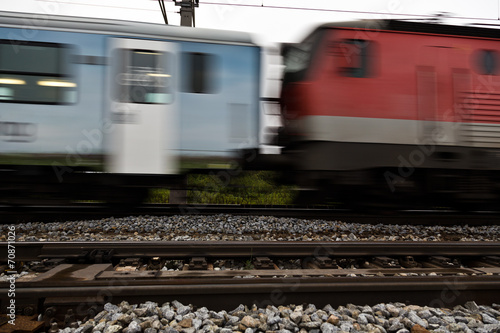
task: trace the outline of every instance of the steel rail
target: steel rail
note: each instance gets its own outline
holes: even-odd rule
[[[184,303],[191,303],[197,306],[205,306],[215,309],[229,309],[241,304],[272,304],[276,305],[312,303],[321,306],[328,304],[335,306],[349,303],[364,304],[374,304],[382,302],[401,302],[413,304],[448,306],[462,304],[471,299],[483,304],[489,304],[496,301],[500,286],[500,276],[405,277],[348,277],[318,278],[304,277],[241,279],[193,279],[175,280],[169,283],[163,281],[156,283],[134,280],[104,280],[99,284],[90,284],[83,281],[65,285],[47,286],[41,282],[35,283],[17,283],[16,298],[20,302],[36,304],[49,297],[52,303],[65,304],[72,300],[93,302],[100,295],[102,302],[118,302],[125,300],[136,303],[147,301],[155,301],[160,303],[176,299]],[[8,288],[0,287],[0,293],[7,292]]]
[[[251,205],[215,205],[193,204],[178,205],[168,204],[145,204],[136,207],[130,206],[112,206],[96,203],[79,203],[70,205],[10,206],[0,206],[0,222],[5,223],[16,223],[28,221],[41,221],[45,222],[66,221],[85,219],[98,219],[110,217],[124,217],[136,215],[166,216],[179,215],[202,215],[231,214],[247,216],[264,216],[287,217],[310,219],[341,220],[346,222],[370,224],[383,223],[383,224],[448,225],[466,224],[471,225],[500,225],[500,212],[474,212],[466,213],[454,211],[431,211],[427,210],[417,211],[398,211],[375,214],[361,213],[335,207],[313,206],[273,206]]]
[[[131,242],[122,241],[118,242],[15,242],[15,256],[17,261],[40,260],[50,258],[60,258],[75,259],[91,253],[109,256],[115,259],[138,257],[187,258],[200,256],[207,257],[232,258],[248,258],[260,256],[279,257],[284,257],[351,256],[433,256],[437,255],[448,256],[495,256],[500,255],[500,242],[306,242],[284,241],[268,242],[264,241],[248,242],[225,241],[221,242],[180,241],[154,242]],[[8,242],[0,242],[0,261],[7,262],[8,250]]]
[[[174,300],[215,309],[229,309],[241,304],[264,306],[270,304],[276,305],[311,303],[318,305],[373,304],[381,302],[397,302],[444,307],[453,306],[471,300],[484,304],[496,302],[500,291],[500,271],[498,267],[444,268],[398,268],[334,269],[250,270],[205,271],[199,270],[178,271],[140,270],[127,271],[115,270],[113,263],[100,263],[100,258],[109,262],[124,258],[141,257],[188,258],[199,256],[218,258],[251,258],[261,254],[271,257],[289,258],[330,256],[346,257],[383,255],[390,256],[445,256],[495,256],[500,254],[500,242],[260,242],[20,242],[16,245],[16,262],[49,258],[65,258],[74,259],[85,258],[90,253],[97,254],[93,263],[63,263],[45,272],[28,278],[22,277],[16,281],[16,303],[25,314],[50,313],[50,317],[63,318],[68,308],[79,308],[84,315],[108,302],[118,303],[124,300],[134,303],[153,301],[160,303]],[[0,243],[1,261],[6,259],[7,243]],[[9,282],[1,282],[0,294],[6,294],[10,287]],[[401,275],[403,271],[415,275]]]

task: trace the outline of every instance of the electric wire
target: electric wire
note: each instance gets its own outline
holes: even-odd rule
[[[431,19],[437,16],[433,14],[417,14],[403,13],[367,11],[320,8],[295,7],[287,6],[264,5],[264,3],[260,4],[248,4],[224,2],[203,1],[199,0],[199,4],[207,5],[244,7],[263,8],[273,9],[294,10],[328,12],[352,14],[377,15],[392,16],[396,16],[408,18],[427,18]],[[138,8],[130,8],[128,7],[86,3],[57,0],[35,0],[41,2],[51,2],[61,4],[66,4],[88,6],[107,8],[115,8],[139,10],[150,11],[156,11],[152,9]],[[467,17],[465,16],[447,16],[447,18],[456,19],[476,20],[487,21],[499,21],[495,18]],[[165,11],[169,13],[179,13],[174,11]]]

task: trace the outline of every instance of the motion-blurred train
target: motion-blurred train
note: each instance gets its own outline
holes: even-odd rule
[[[284,124],[278,140],[292,166],[294,183],[313,190],[316,195],[343,202],[408,207],[422,206],[463,207],[478,209],[499,207],[500,201],[500,30],[461,26],[454,26],[391,20],[376,20],[322,25],[300,44],[285,46],[283,52],[286,66],[281,96]]]
[[[104,200],[136,197],[152,186],[174,186],[180,175],[202,169],[239,168],[240,156],[249,167],[275,168],[281,166],[288,181],[310,191],[303,191],[309,199],[358,203],[390,203],[398,206],[435,205],[495,206],[500,199],[500,30],[391,20],[364,21],[322,25],[301,43],[282,45],[284,72],[280,99],[282,123],[273,140],[283,153],[275,159],[258,153],[264,128],[261,121],[262,81],[262,51],[249,34],[130,22],[7,13],[2,13],[0,19],[0,187],[2,197],[9,198],[13,191],[43,193],[55,191],[73,196],[102,196]]]
[[[148,187],[171,186],[178,182],[178,175],[189,170],[232,167],[240,150],[258,147],[261,50],[246,33],[231,32],[97,19],[11,13],[1,12],[0,17],[0,189],[5,200],[27,193],[39,193],[42,197],[52,191],[78,197],[90,196],[99,199],[123,200],[143,197]]]

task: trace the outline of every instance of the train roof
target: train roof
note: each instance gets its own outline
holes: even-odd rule
[[[476,37],[493,38],[500,39],[500,29],[486,28],[471,26],[459,26],[433,23],[417,22],[408,20],[388,20],[366,20],[330,23],[321,25],[318,29],[331,28],[348,28],[374,30],[381,30],[403,32],[410,32],[430,34]]]
[[[78,32],[84,32],[100,34],[122,34],[127,36],[157,38],[159,39],[180,40],[197,41],[249,45],[257,45],[253,42],[251,34],[243,32],[230,31],[210,29],[175,26],[161,24],[129,21],[121,20],[78,17],[55,15],[11,12],[0,11],[0,27],[14,27],[26,29],[55,30],[60,30]]]

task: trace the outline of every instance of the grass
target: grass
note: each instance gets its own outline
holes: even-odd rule
[[[278,185],[276,180],[279,174],[269,171],[248,171],[235,175],[231,175],[231,171],[222,171],[212,175],[188,175],[188,189],[187,197],[188,203],[199,204],[226,204],[271,205],[283,205],[292,204],[295,195],[292,187],[288,186]],[[157,189],[152,191],[148,201],[154,203],[169,203],[169,189]]]

